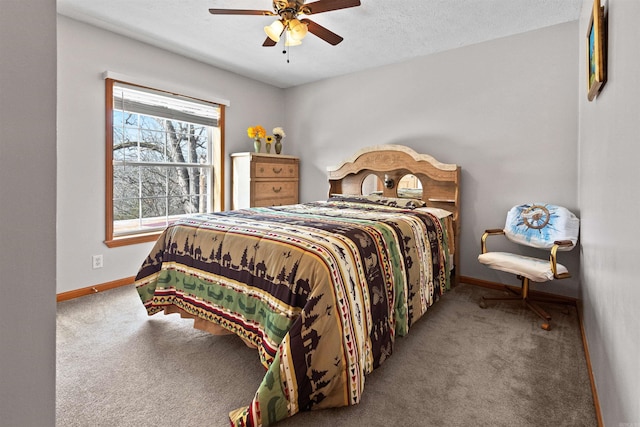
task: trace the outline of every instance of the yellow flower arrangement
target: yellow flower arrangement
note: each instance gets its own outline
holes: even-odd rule
[[[266,130],[261,126],[259,125],[255,125],[257,126],[250,127],[247,129],[247,133],[250,138],[254,139],[265,138],[266,134]]]

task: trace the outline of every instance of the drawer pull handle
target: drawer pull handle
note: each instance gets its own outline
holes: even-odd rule
[[[275,193],[279,193],[282,189],[282,187],[278,187],[277,189],[274,187],[272,187],[273,192]]]
[[[276,170],[275,166],[273,169],[273,172],[276,174],[280,174],[278,173],[282,172],[282,168],[280,168]]]

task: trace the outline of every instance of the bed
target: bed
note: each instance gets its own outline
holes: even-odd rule
[[[251,403],[230,412],[231,426],[269,426],[300,411],[357,404],[364,390],[365,376],[392,355],[395,337],[407,335],[409,329],[458,278],[459,189],[460,169],[456,164],[444,164],[404,146],[384,145],[363,149],[339,166],[328,168],[329,188],[327,200],[284,206],[265,207],[196,215],[171,225],[161,235],[136,275],[136,288],[149,315],[176,313],[194,320],[194,327],[216,334],[235,333],[248,345],[256,348],[266,373]]]

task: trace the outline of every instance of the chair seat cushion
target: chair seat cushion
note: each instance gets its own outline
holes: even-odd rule
[[[554,277],[551,267],[550,261],[542,259],[515,254],[502,252],[489,252],[478,256],[478,262],[486,265],[490,268],[526,277],[535,282],[545,282],[553,279]],[[560,264],[556,264],[558,274],[567,273],[568,271],[566,267]]]

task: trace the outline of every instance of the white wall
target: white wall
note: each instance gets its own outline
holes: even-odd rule
[[[640,210],[640,199],[638,189],[640,170],[638,166],[640,125],[640,100],[638,96],[640,85],[640,57],[638,47],[640,40],[640,2],[633,0],[614,0],[602,1],[608,12],[608,80],[595,101],[589,103],[586,97],[585,54],[583,48],[593,0],[584,0],[579,32],[580,56],[578,70],[579,80],[579,204],[582,216],[581,240],[582,262],[582,297],[584,301],[584,321],[593,370],[605,426],[640,425],[640,371],[637,366],[640,359],[640,323],[638,269],[640,229],[637,225],[637,214]]]
[[[0,8],[0,141],[0,288],[3,297],[0,306],[0,424],[7,426],[55,426],[55,361],[56,201],[56,51],[55,0],[2,0]]]
[[[336,164],[362,147],[386,143],[404,144],[418,151],[431,154],[441,161],[462,165],[462,206],[461,275],[517,285],[514,276],[498,273],[477,263],[480,237],[485,228],[502,227],[508,209],[515,204],[536,201],[562,204],[577,213],[577,76],[575,71],[580,44],[576,38],[578,22],[564,24],[432,55],[402,63],[289,89],[286,95],[288,136],[286,140],[301,157],[301,195],[303,201],[326,198],[326,166]],[[553,288],[542,284],[537,288],[573,296],[578,296],[578,277],[558,282]],[[578,272],[579,253],[574,251],[561,259],[573,271]]]
[[[231,105],[226,111],[226,153],[252,150],[252,142],[246,135],[246,127],[260,123],[268,129],[282,125],[284,93],[281,89],[257,82],[79,22],[62,16],[58,16],[58,242],[57,247],[58,293],[134,276],[151,247],[151,243],[108,249],[104,244],[105,203],[104,199],[105,177],[105,109],[103,72],[108,70],[137,78],[146,78],[150,86],[172,90],[189,95],[198,94],[203,97],[223,98],[231,101]],[[92,270],[91,257],[95,254],[104,254],[104,268]],[[227,157],[226,176],[230,175],[230,165]],[[230,194],[227,186],[227,208]]]

